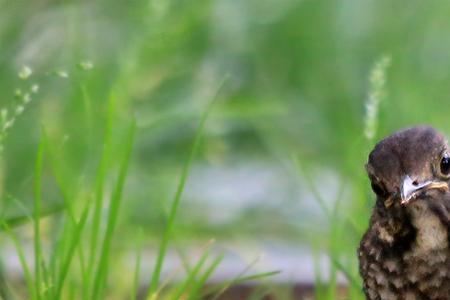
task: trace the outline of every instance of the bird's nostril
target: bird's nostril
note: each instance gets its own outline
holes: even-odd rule
[[[418,186],[418,184],[417,180],[415,180],[411,183],[415,186]]]

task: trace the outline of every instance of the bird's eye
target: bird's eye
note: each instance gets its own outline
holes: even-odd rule
[[[371,185],[372,189],[376,195],[380,196],[381,197],[385,197],[387,194],[386,190],[379,184],[372,182]]]
[[[450,174],[450,157],[448,155],[444,155],[441,160],[440,165],[440,170],[441,174],[445,176],[449,176]]]

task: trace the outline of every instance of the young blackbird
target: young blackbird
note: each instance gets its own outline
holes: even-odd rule
[[[450,179],[450,150],[444,137],[432,127],[420,126],[397,132],[379,142],[370,154],[366,167],[376,199],[368,229],[362,238],[358,252],[361,273],[366,297],[371,300],[398,299],[406,300],[433,299],[450,299],[450,251],[449,247],[450,205],[449,183]]]

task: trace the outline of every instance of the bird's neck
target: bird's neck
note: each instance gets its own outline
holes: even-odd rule
[[[429,209],[424,202],[419,201],[410,204],[409,212],[411,220],[411,223],[416,230],[416,237],[411,250],[424,253],[434,250],[444,249],[448,247],[448,231],[447,226],[442,223],[438,216]]]

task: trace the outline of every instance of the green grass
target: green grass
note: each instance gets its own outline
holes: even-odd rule
[[[64,163],[63,152],[57,154],[58,150],[47,135],[46,130],[42,129],[35,162],[34,183],[34,198],[33,215],[4,219],[1,225],[13,242],[20,260],[27,288],[26,296],[32,299],[65,299],[69,297],[88,299],[103,299],[112,293],[109,281],[111,269],[111,255],[114,239],[117,239],[116,229],[121,209],[122,198],[133,148],[136,125],[134,120],[130,121],[120,143],[113,146],[112,133],[117,116],[115,111],[116,99],[113,95],[110,99],[105,120],[102,146],[94,184],[90,185],[91,191],[83,191],[85,197],[79,198],[78,191],[73,189],[72,182],[67,181],[63,174]],[[159,284],[162,267],[175,224],[178,209],[194,156],[198,150],[206,121],[216,99],[216,94],[201,117],[192,146],[184,165],[162,237],[159,252],[148,290],[146,299],[179,299],[183,297],[190,299],[197,299],[204,293],[203,287],[223,259],[222,255],[212,258],[209,248],[205,249],[201,257],[192,268],[188,269],[184,280],[177,286],[167,289]],[[62,206],[58,204],[57,209],[43,210],[43,176],[47,161],[53,171],[54,181],[62,197]],[[34,253],[34,274],[30,271],[29,258],[25,254],[24,245],[12,227],[24,226],[33,219]],[[137,298],[140,285],[141,254],[137,255],[133,281],[128,288],[133,299]],[[47,233],[42,233],[42,223],[50,218],[62,229],[52,228],[52,233],[57,235],[49,245]],[[110,187],[107,183],[107,173],[113,170],[112,157],[119,164],[115,181]],[[252,275],[248,279],[254,280],[277,274],[268,272]],[[104,195],[109,188],[111,192],[109,202],[104,203]],[[235,283],[245,281],[246,277],[237,277]],[[225,82],[224,79],[218,88],[217,95]],[[50,248],[50,256],[44,249]],[[108,207],[106,216],[102,211]]]
[[[46,235],[42,233],[42,178],[45,154],[51,156],[49,140],[44,137],[40,140],[35,166],[34,191],[34,252],[34,276],[31,275],[28,260],[24,253],[24,249],[21,242],[10,227],[10,222],[4,222],[4,227],[13,239],[21,262],[28,288],[28,296],[32,299],[61,299],[66,297],[69,288],[67,282],[77,282],[76,278],[81,278],[80,287],[76,289],[83,292],[76,297],[91,294],[90,299],[99,299],[105,296],[105,286],[108,279],[108,270],[110,263],[111,242],[114,235],[116,225],[119,215],[121,199],[132,149],[135,125],[132,121],[127,133],[124,137],[122,152],[116,152],[120,161],[117,181],[112,188],[113,189],[108,207],[108,213],[106,217],[106,227],[102,230],[101,215],[95,213],[103,207],[92,209],[91,198],[79,199],[84,201],[83,207],[77,217],[74,210],[74,198],[66,189],[69,183],[60,178],[56,178],[58,183],[62,183],[59,187],[63,195],[65,205],[62,218],[59,222],[63,227],[61,231],[53,233],[59,235],[52,246],[47,243],[45,248],[52,247],[50,256],[44,253],[43,246]],[[88,252],[81,242],[84,237],[94,232],[96,238],[95,243],[100,243],[101,249],[91,247]],[[82,270],[75,270],[71,267],[74,260],[78,260]],[[89,268],[85,263],[89,260]],[[100,185],[104,185],[104,182],[100,181]],[[88,222],[89,228],[85,227]],[[104,188],[97,185],[99,189]],[[93,277],[91,272],[95,272]]]

